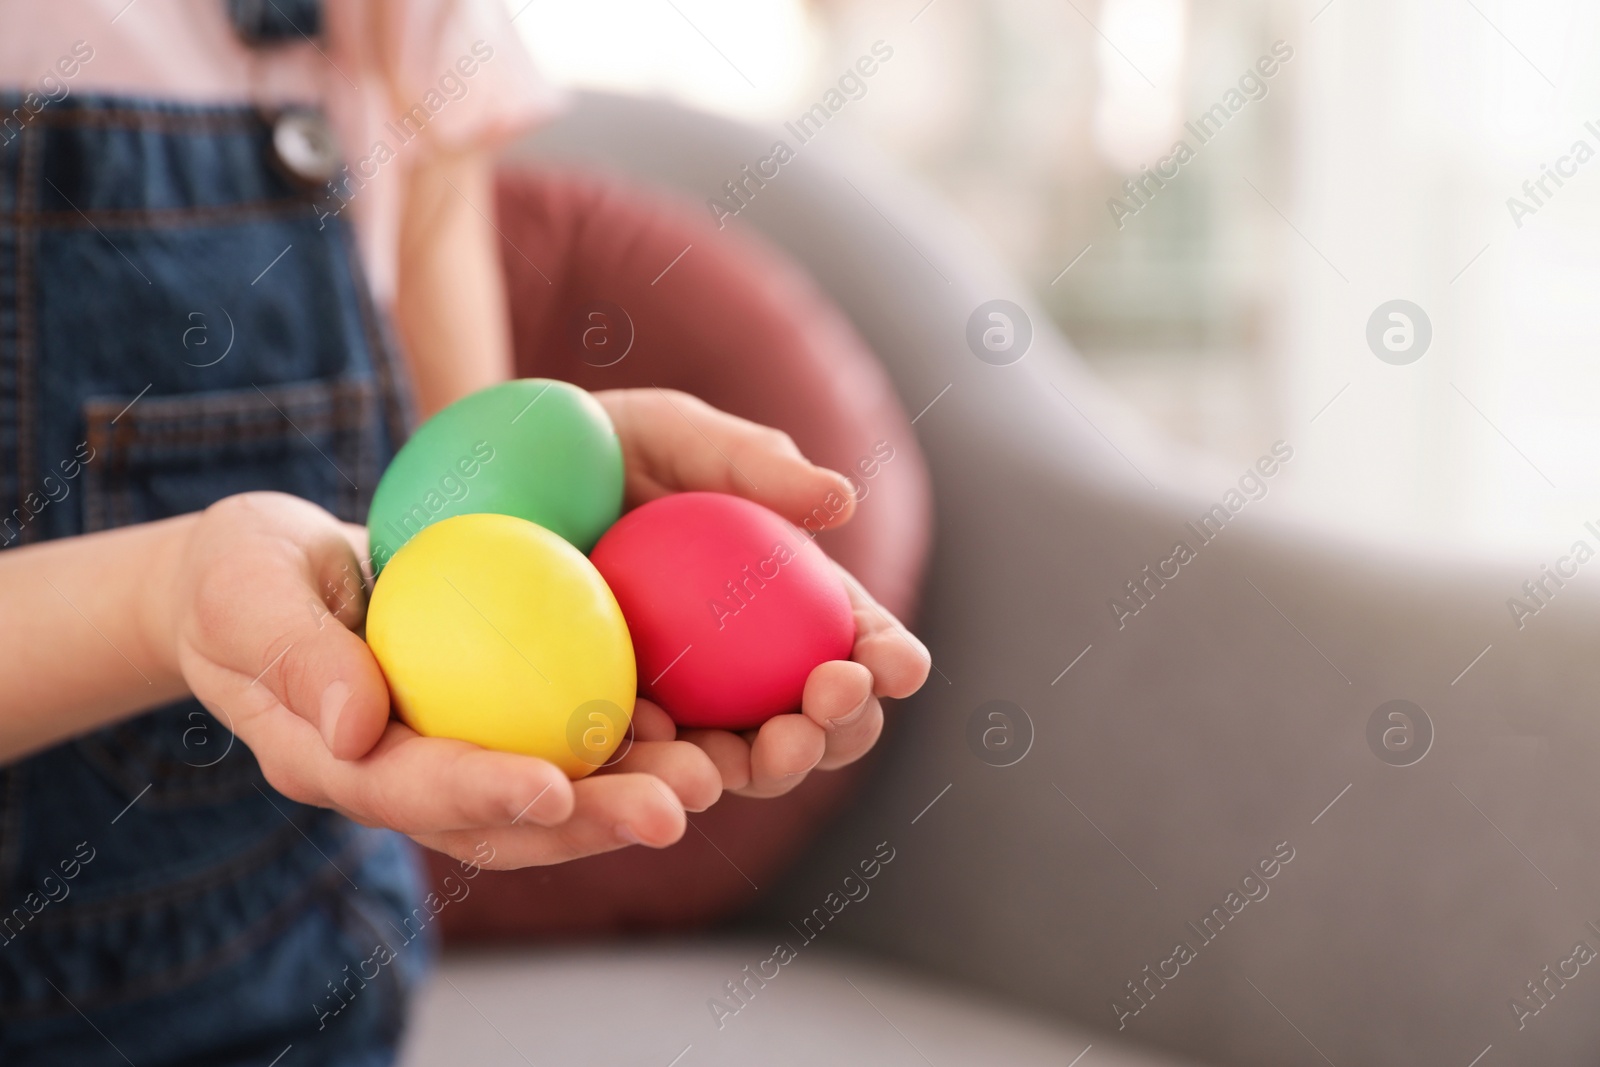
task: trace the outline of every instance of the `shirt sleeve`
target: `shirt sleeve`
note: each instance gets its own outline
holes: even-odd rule
[[[383,6],[377,27],[378,62],[385,75],[396,123],[419,125],[425,120],[425,143],[436,150],[493,149],[557,112],[561,95],[541,78],[503,0],[373,0],[373,7]]]
[[[561,109],[562,95],[540,76],[503,0],[331,0],[326,8],[331,52],[325,79],[329,105],[348,155],[355,159],[381,141],[412,162],[432,151],[493,150]]]
[[[328,47],[320,71],[323,97],[347,163],[345,195],[373,292],[380,303],[390,302],[396,293],[404,172],[439,152],[493,151],[560,110],[562,95],[541,78],[502,0],[327,0]]]

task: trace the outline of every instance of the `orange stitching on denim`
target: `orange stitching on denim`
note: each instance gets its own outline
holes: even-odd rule
[[[372,376],[290,383],[264,389],[272,404],[251,391],[231,391],[225,394],[190,393],[149,399],[131,411],[120,397],[89,400],[82,404],[91,442],[101,457],[94,466],[94,480],[85,484],[85,528],[91,530],[137,522],[134,482],[127,473],[177,451],[208,453],[232,447],[258,447],[281,442],[286,447],[296,447],[301,434],[322,439],[340,471],[357,482],[353,490],[342,477],[336,487],[337,499],[329,508],[348,521],[361,521],[375,481],[380,387]]]

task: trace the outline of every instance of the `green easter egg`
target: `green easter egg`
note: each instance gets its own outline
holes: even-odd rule
[[[399,548],[422,529],[442,519],[470,513],[497,513],[524,518],[552,531],[586,553],[620,515],[623,495],[623,463],[620,444],[608,415],[594,397],[574,385],[546,379],[521,379],[494,385],[460,400],[429,418],[403,446],[378,483],[367,521],[374,569],[381,569]]]

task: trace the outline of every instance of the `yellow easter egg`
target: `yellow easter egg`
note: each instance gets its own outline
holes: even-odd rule
[[[511,516],[483,513],[452,517],[425,527],[393,556],[377,581],[368,609],[367,640],[388,681],[394,706],[401,718],[421,735],[459,739],[490,748],[547,759],[575,779],[585,776],[611,756],[627,733],[636,694],[636,667],[628,628],[610,589],[586,557],[563,538],[531,522]]]

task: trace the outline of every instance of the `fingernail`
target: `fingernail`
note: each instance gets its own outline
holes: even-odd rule
[[[341,680],[336,680],[326,687],[321,698],[320,714],[321,730],[325,743],[331,751],[334,747],[337,726],[352,691],[350,686]]]
[[[636,845],[643,844],[640,838],[626,823],[619,823],[615,828],[615,833],[618,838],[626,843]]]
[[[828,729],[836,729],[853,724],[860,718],[867,708],[871,698],[870,695],[851,711],[845,715],[827,720]]]

